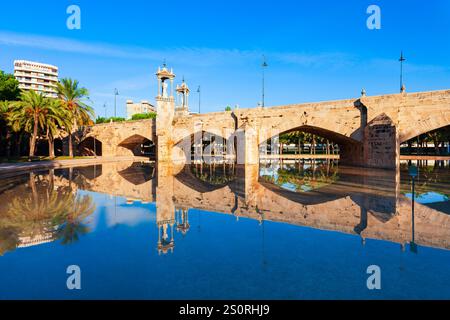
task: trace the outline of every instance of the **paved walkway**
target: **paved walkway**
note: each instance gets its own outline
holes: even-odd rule
[[[430,156],[422,155],[401,155],[400,158],[400,160],[429,160],[444,161],[449,160],[450,162],[450,156],[434,156],[428,155]]]
[[[77,166],[87,166],[89,165],[105,163],[121,161],[149,161],[148,157],[99,157],[95,158],[73,159],[56,160],[40,161],[32,162],[10,163],[0,163],[0,174],[15,172],[30,171],[38,169],[44,169],[61,168]]]

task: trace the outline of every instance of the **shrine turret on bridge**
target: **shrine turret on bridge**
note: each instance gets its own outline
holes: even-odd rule
[[[156,97],[157,114],[156,123],[156,133],[158,140],[157,160],[160,162],[168,162],[172,160],[172,150],[173,144],[172,140],[173,122],[175,111],[175,102],[173,94],[173,84],[175,77],[172,69],[169,70],[165,62],[164,62],[163,66],[158,68],[158,70],[156,74],[158,82],[158,93]]]
[[[183,77],[182,83],[181,85],[177,85],[176,89],[177,97],[177,105],[175,109],[175,115],[178,116],[184,116],[189,115],[189,98],[190,90],[184,78]]]
[[[164,62],[163,66],[158,68],[156,75],[158,79],[158,93],[157,98],[173,99],[173,83],[175,78],[175,74],[174,74],[172,69],[169,71],[165,62]]]

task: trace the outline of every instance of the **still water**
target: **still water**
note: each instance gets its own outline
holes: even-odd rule
[[[413,214],[411,184],[406,163],[400,172],[343,167],[334,162],[321,161],[288,163],[275,161],[258,166],[208,165],[177,168],[155,168],[149,164],[120,162],[94,166],[33,172],[0,179],[0,299],[382,299],[450,299],[450,169],[448,164],[422,165],[415,184],[416,202]],[[70,265],[79,266],[81,271],[81,290],[67,290],[67,269]],[[367,285],[367,268],[372,265],[381,267],[381,290],[368,290]]]

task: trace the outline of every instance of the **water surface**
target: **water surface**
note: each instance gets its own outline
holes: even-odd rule
[[[412,211],[411,180],[407,173],[407,164],[403,164],[401,172],[342,167],[331,161],[303,161],[294,163],[275,161],[258,166],[200,165],[159,171],[149,164],[121,162],[87,167],[34,172],[0,179],[0,299],[377,299],[384,298],[407,299],[450,299],[450,170],[448,165],[421,166],[415,186],[416,200],[414,215]],[[374,292],[366,288],[367,268],[371,265],[379,265],[382,271],[382,289]],[[82,273],[82,290],[69,291],[66,286],[68,265],[79,265]]]

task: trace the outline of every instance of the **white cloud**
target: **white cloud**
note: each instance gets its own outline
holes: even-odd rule
[[[175,61],[179,64],[204,67],[216,65],[245,64],[261,60],[263,52],[252,50],[224,49],[182,47],[153,50],[146,48],[129,46],[125,47],[112,45],[103,43],[92,43],[59,37],[54,37],[26,34],[22,34],[4,31],[0,31],[0,45],[27,47],[44,50],[119,58],[148,60],[160,62],[164,59],[168,61]],[[341,53],[312,53],[275,52],[267,54],[268,58],[283,63],[292,64],[307,67],[316,67],[334,65],[341,65],[345,63],[351,63],[352,59],[349,55]]]

